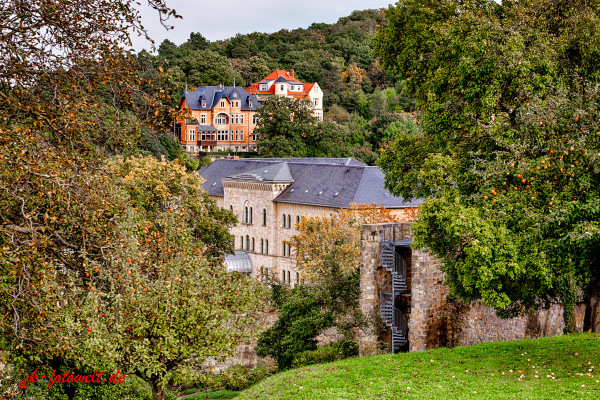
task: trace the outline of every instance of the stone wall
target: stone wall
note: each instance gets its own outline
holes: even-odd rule
[[[403,312],[408,318],[408,329],[409,351],[415,351],[444,346],[459,346],[491,341],[515,340],[561,334],[564,327],[561,304],[555,303],[512,319],[501,319],[497,317],[494,310],[479,302],[466,303],[459,300],[449,300],[449,288],[443,284],[445,276],[440,269],[440,262],[426,252],[411,249],[408,263],[409,285],[406,308]],[[372,327],[361,332],[359,346],[361,355],[377,354],[389,340],[387,329],[377,317],[379,312],[379,290],[389,291],[389,273],[382,269],[379,257],[381,240],[413,240],[409,223],[399,223],[382,238],[384,224],[363,225],[361,236],[361,260],[360,265],[361,281],[361,311],[373,320]],[[582,330],[585,311],[585,305],[579,304],[574,311],[578,330]]]

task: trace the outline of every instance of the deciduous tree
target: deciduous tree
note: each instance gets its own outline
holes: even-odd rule
[[[386,15],[389,23],[380,29],[375,40],[375,50],[383,66],[408,79],[407,84],[415,96],[417,108],[424,112],[423,130],[416,134],[400,134],[392,145],[385,149],[380,164],[386,175],[387,186],[395,193],[406,197],[427,197],[414,230],[419,245],[428,247],[444,261],[443,269],[454,294],[468,300],[478,298],[507,315],[558,297],[564,303],[566,325],[570,329],[577,288],[582,289],[588,301],[585,329],[599,330],[597,297],[599,293],[598,229],[600,196],[598,189],[599,101],[597,85],[600,71],[594,61],[600,51],[596,25],[599,21],[599,2],[550,0],[536,1],[445,1],[409,0],[389,9]]]

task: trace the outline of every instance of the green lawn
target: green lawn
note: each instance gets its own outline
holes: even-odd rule
[[[242,393],[235,400],[250,399],[395,399],[401,398],[469,399],[600,399],[600,335],[590,334],[577,334],[566,336],[511,342],[489,343],[451,349],[440,349],[423,352],[360,358],[296,369],[270,377]]]

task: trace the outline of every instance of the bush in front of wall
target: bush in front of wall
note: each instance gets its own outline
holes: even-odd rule
[[[338,360],[340,360],[358,355],[358,343],[354,340],[345,339],[323,346],[319,347],[315,350],[311,350],[305,351],[296,355],[292,363],[292,367],[296,368],[302,366],[332,362]]]

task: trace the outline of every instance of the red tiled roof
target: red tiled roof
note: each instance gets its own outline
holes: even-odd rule
[[[275,70],[261,81],[261,82],[267,80],[275,80],[282,76],[287,80],[291,80],[293,79],[295,80],[287,71],[283,70]]]
[[[275,95],[275,86],[273,83],[268,91],[264,91],[259,90],[259,83],[267,81],[274,81],[281,77],[289,81],[298,82],[302,83],[296,78],[291,76],[287,71],[283,70],[275,70],[270,74],[262,80],[256,83],[251,84],[247,89],[250,94],[265,95]],[[292,91],[287,90],[287,94],[296,97],[302,97],[307,96],[312,89],[316,83],[303,84],[304,92]]]

